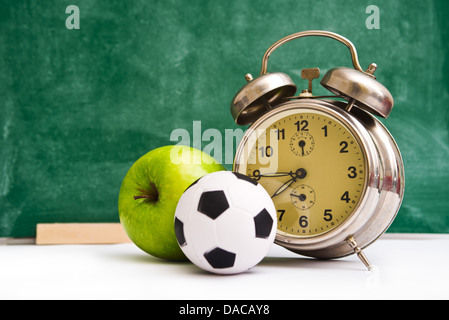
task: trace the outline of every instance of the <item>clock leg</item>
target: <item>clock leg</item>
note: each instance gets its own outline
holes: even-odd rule
[[[366,256],[360,248],[352,235],[348,237],[347,236],[346,241],[351,247],[357,255],[359,258],[364,264],[367,268],[369,272],[370,271],[374,268],[373,267],[368,260]]]

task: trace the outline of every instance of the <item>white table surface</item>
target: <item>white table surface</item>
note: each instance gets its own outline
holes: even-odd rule
[[[386,234],[364,251],[375,268],[369,272],[355,255],[340,259],[323,261],[299,256],[274,244],[265,260],[246,273],[229,276],[220,276],[207,273],[188,262],[179,263],[169,262],[149,256],[132,244],[100,245],[0,245],[0,299],[138,299],[241,300],[285,299],[290,300],[321,299],[449,299],[449,235],[421,234]]]

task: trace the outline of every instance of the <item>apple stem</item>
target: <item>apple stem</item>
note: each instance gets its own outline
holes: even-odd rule
[[[135,200],[143,198],[150,198],[150,196],[146,195],[141,195],[139,196],[133,196]]]
[[[141,189],[136,189],[142,194],[134,196],[133,196],[135,200],[140,199],[148,199],[147,201],[154,203],[158,201],[159,196],[158,191],[156,187],[153,182],[150,181],[150,185],[148,189],[149,190]]]

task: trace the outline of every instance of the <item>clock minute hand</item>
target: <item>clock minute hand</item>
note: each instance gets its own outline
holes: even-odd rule
[[[296,178],[293,178],[292,176],[292,178],[284,183],[271,197],[272,198],[280,194],[288,188],[292,183],[296,181]]]
[[[306,177],[307,173],[305,169],[301,168],[295,171],[295,173],[291,172],[287,174],[292,177],[291,178],[291,179],[285,182],[271,197],[272,198],[280,194],[284,191],[294,182],[298,179],[302,179]]]

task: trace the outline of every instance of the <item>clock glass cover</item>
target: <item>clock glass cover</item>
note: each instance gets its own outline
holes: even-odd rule
[[[321,235],[337,228],[355,211],[364,194],[366,180],[366,157],[357,135],[341,121],[329,114],[319,110],[303,108],[295,108],[278,112],[266,118],[252,131],[238,162],[238,171],[243,173],[262,184],[271,196],[277,209],[278,233],[292,237],[305,238]]]

